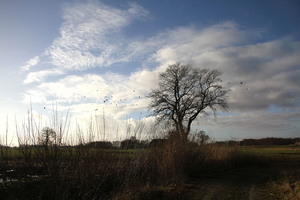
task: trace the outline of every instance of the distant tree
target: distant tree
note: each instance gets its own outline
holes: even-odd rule
[[[121,142],[119,141],[113,141],[112,146],[115,148],[120,148],[121,146]]]
[[[133,149],[137,148],[137,147],[139,143],[138,139],[137,141],[135,136],[131,136],[130,139],[126,139],[122,141],[121,142],[121,148],[124,149]]]
[[[154,112],[151,114],[157,118],[157,123],[164,121],[171,122],[174,126],[176,131],[180,137],[181,141],[187,142],[187,139],[191,129],[191,124],[199,115],[203,116],[216,115],[217,108],[219,108],[223,111],[227,111],[228,107],[227,102],[227,94],[229,90],[223,88],[219,83],[221,81],[220,77],[222,73],[218,70],[200,69],[193,68],[189,65],[182,65],[180,62],[169,66],[166,71],[159,75],[159,89],[152,89],[148,96],[151,100],[148,108]]]
[[[42,129],[40,138],[39,139],[39,144],[44,146],[47,147],[53,145],[55,143],[57,138],[56,137],[56,133],[52,128],[46,127]]]
[[[160,148],[164,146],[165,145],[166,145],[167,140],[165,139],[154,139],[150,142],[149,147],[150,148]]]
[[[102,149],[109,149],[113,148],[113,146],[111,142],[107,141],[94,141],[96,142],[91,142],[88,144],[86,145],[91,148]]]
[[[149,140],[141,140],[139,143],[139,148],[143,148],[141,149],[145,148],[149,148],[148,147],[150,143]]]
[[[200,132],[196,133],[196,139],[198,143],[198,144],[202,145],[206,143],[210,138],[209,135],[207,135],[205,131],[201,130],[203,131],[198,131]]]
[[[132,136],[131,135],[130,140],[133,142],[137,141],[136,136]]]

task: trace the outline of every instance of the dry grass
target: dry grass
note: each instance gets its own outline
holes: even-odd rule
[[[183,183],[186,178],[195,177],[199,178],[220,173],[241,167],[265,164],[266,160],[260,156],[242,152],[236,147],[229,147],[214,145],[204,145],[196,147],[192,144],[182,143],[174,138],[169,139],[166,145],[160,148],[141,150],[110,150],[92,149],[83,144],[88,143],[79,135],[77,143],[82,144],[76,147],[72,146],[65,147],[63,139],[68,135],[68,120],[63,121],[57,118],[57,114],[53,118],[53,128],[59,136],[53,145],[47,146],[38,145],[38,139],[41,135],[39,123],[34,122],[33,118],[29,114],[27,124],[23,124],[21,130],[16,125],[17,135],[21,147],[13,155],[9,155],[7,149],[2,149],[0,155],[0,163],[4,165],[0,168],[1,179],[8,180],[0,184],[0,193],[1,199],[119,199],[174,199],[172,187]]]
[[[299,160],[284,160],[282,161],[273,163],[276,168],[281,172],[281,176],[276,180],[269,182],[268,187],[268,192],[272,194],[275,198],[280,199],[291,200],[300,199],[300,164]]]
[[[300,199],[300,180],[295,180],[295,178],[293,177],[284,177],[277,181],[271,182],[270,184],[271,188],[272,186],[273,194],[276,194],[276,196],[282,199],[289,200],[291,200]]]
[[[231,148],[215,145],[204,145],[200,147],[196,147],[185,144],[169,143],[162,148],[143,150],[125,151],[127,150],[116,150],[110,151],[98,149],[80,148],[65,148],[52,147],[45,152],[45,149],[34,149],[22,154],[24,157],[16,157],[11,162],[15,172],[6,176],[15,176],[20,181],[3,183],[0,189],[1,196],[5,199],[49,199],[53,198],[58,199],[122,199],[126,197],[128,199],[154,199],[159,196],[172,198],[168,188],[171,185],[182,184],[186,178],[195,177],[202,177],[218,173],[224,173],[224,171],[250,165],[259,165],[264,162],[261,158],[240,152],[237,148]],[[37,179],[29,178],[27,175],[37,175]],[[157,190],[158,185],[166,189]]]

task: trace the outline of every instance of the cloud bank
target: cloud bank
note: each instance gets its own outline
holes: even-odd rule
[[[136,4],[129,4],[127,9],[118,9],[100,3],[91,2],[84,4],[67,4],[62,8],[64,21],[60,29],[60,35],[45,51],[44,56],[51,67],[37,71],[30,71],[30,66],[38,64],[32,60],[28,63],[28,67],[22,67],[23,71],[29,71],[24,83],[38,82],[37,86],[24,93],[24,102],[28,102],[30,98],[33,103],[49,105],[54,101],[58,102],[62,109],[70,108],[75,113],[93,113],[104,108],[107,116],[116,120],[127,114],[146,110],[149,100],[145,99],[151,88],[157,88],[158,74],[164,71],[168,65],[180,61],[184,64],[192,64],[193,67],[217,69],[223,72],[222,79],[222,86],[232,89],[229,96],[229,104],[230,114],[219,119],[214,125],[220,127],[233,127],[240,129],[256,127],[260,130],[283,130],[296,128],[290,122],[299,121],[300,78],[300,42],[287,37],[269,41],[253,44],[252,40],[257,34],[257,30],[244,30],[236,22],[228,21],[205,27],[186,26],[168,29],[155,33],[150,37],[140,36],[135,38],[124,35],[123,30],[138,20],[144,20],[145,24],[149,18],[150,14],[147,10]],[[124,65],[135,62],[140,64],[126,76],[126,68],[117,73],[110,72],[108,67],[114,67],[116,63]],[[94,68],[102,68],[106,67],[104,72],[98,73],[82,73]],[[275,107],[282,110],[278,115],[273,112],[265,112]],[[55,77],[55,79],[44,81],[48,77]],[[265,119],[265,124],[261,122]]]
[[[27,65],[22,66],[20,69],[20,73],[25,72],[23,71],[28,71],[31,67],[39,63],[39,61],[40,61],[38,56],[34,57],[34,58],[29,60],[26,64]]]

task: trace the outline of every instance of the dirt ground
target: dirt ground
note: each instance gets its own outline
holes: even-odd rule
[[[275,178],[279,176],[279,172],[273,168],[248,168],[232,172],[226,174],[213,177],[203,178],[199,179],[195,178],[190,180],[188,185],[190,185],[189,189],[185,190],[182,195],[180,199],[200,200],[207,200],[218,199],[222,200],[231,199],[245,199],[250,200],[269,199],[273,199],[271,194],[266,191],[266,183]]]
[[[214,174],[204,175],[200,177],[195,177],[185,180],[184,183],[170,185],[162,188],[157,188],[149,192],[142,193],[137,197],[131,199],[148,200],[170,200],[168,199],[177,200],[251,200],[267,200],[276,199],[274,195],[268,191],[267,184],[269,181],[276,180],[280,175],[280,171],[274,168],[268,167],[249,167],[247,168],[237,169],[233,171],[221,174]]]

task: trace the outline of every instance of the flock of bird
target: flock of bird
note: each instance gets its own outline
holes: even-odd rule
[[[228,85],[230,85],[230,82],[228,82]],[[240,82],[240,84],[243,84],[243,82]],[[249,88],[246,88],[246,90],[249,90]],[[220,82],[223,82],[221,79]]]
[[[114,100],[112,95],[109,96],[106,96],[102,99],[104,99],[103,102],[106,106],[108,104],[118,106],[118,102],[115,98]],[[120,99],[119,102],[123,102],[127,100],[128,99]],[[139,96],[137,98],[141,99],[144,97]],[[138,104],[133,104],[133,106],[138,106]],[[128,105],[126,104],[124,105],[122,106],[125,107]],[[240,85],[244,84],[242,83],[244,82],[240,82]],[[86,99],[86,96],[83,96],[84,99]],[[95,111],[99,110],[96,107]],[[220,80],[220,82],[223,82],[223,80]],[[228,85],[230,85],[230,82],[228,82]],[[46,106],[44,106],[44,109],[46,109]],[[245,89],[248,90],[248,88]],[[97,90],[96,90],[97,92],[99,91]],[[132,91],[135,92],[135,90]],[[119,105],[120,107],[120,104]]]

